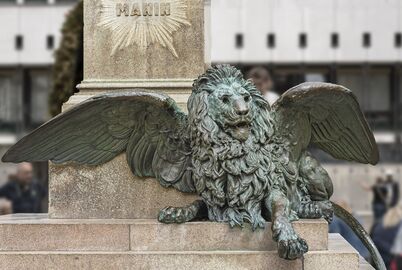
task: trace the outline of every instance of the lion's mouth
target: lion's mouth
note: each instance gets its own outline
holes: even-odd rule
[[[242,121],[237,121],[228,125],[228,130],[231,135],[236,139],[243,141],[247,140],[250,134],[250,122],[245,120],[240,120]]]
[[[241,121],[243,122],[240,122],[234,125],[234,127],[238,129],[242,129],[247,128],[248,130],[249,126],[249,122],[245,121]]]

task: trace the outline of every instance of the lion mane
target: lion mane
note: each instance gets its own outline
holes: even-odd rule
[[[254,228],[264,226],[265,221],[261,215],[261,207],[264,199],[273,185],[286,186],[284,177],[274,168],[278,165],[273,162],[271,155],[279,155],[283,157],[283,153],[277,153],[281,148],[270,142],[274,136],[274,127],[269,105],[250,81],[244,79],[240,71],[231,66],[225,65],[209,69],[194,82],[193,91],[188,103],[190,133],[192,148],[193,175],[196,189],[199,195],[207,202],[209,218],[219,222],[229,222],[231,226],[242,225],[244,221],[251,223]],[[252,119],[250,128],[251,132],[249,138],[244,142],[234,139],[218,125],[210,112],[210,105],[208,101],[208,96],[223,83],[230,87],[233,83],[239,84],[251,94],[252,100],[250,109]]]

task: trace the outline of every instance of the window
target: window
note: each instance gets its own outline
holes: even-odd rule
[[[18,50],[22,50],[23,48],[23,36],[21,35],[17,35],[15,38],[15,49]]]
[[[48,2],[48,0],[24,0],[24,3],[27,4],[47,4]]]
[[[339,37],[338,33],[332,33],[331,36],[331,47],[334,48],[338,48],[339,46]]]
[[[76,0],[55,0],[56,4],[66,4],[75,3],[78,1]]]
[[[275,39],[275,34],[271,33],[270,32],[267,36],[267,47],[270,48],[275,48],[276,44]]]
[[[402,47],[402,33],[398,32],[400,33],[395,33],[395,42],[394,40],[395,47],[400,48]]]
[[[2,4],[17,4],[17,0],[1,0],[0,2],[0,6]]]
[[[305,78],[304,80],[307,82],[326,82],[328,75],[323,72],[313,72],[307,71],[304,76]]]
[[[54,49],[54,36],[52,35],[48,35],[46,39],[46,45],[48,50],[50,50]]]
[[[390,110],[390,89],[389,72],[381,70],[371,70],[366,73],[358,69],[343,69],[338,72],[338,83],[350,89],[356,95],[361,106],[364,111],[385,111]]]
[[[357,97],[359,103],[369,122],[373,127],[380,128],[389,128],[391,124],[392,120],[391,91],[390,70],[386,68],[372,68],[366,71],[363,66],[361,69],[355,68],[357,69],[347,68],[338,70],[338,84],[343,85],[351,90]]]
[[[299,47],[302,48],[306,48],[307,46],[307,37],[306,33],[301,33],[299,36]]]
[[[370,33],[363,33],[363,47],[368,48],[371,46],[371,37]]]
[[[277,93],[280,94],[293,87],[301,83],[308,81],[320,81],[327,82],[329,79],[329,69],[325,67],[318,67],[302,69],[298,66],[292,67],[276,67],[273,72],[275,80],[275,86],[274,88]]]
[[[401,110],[402,106],[402,69],[400,69],[399,74],[399,90],[400,96],[399,101],[399,105],[396,106],[399,108],[399,126],[402,127],[402,108]]]
[[[235,39],[235,44],[236,48],[243,48],[244,44],[243,43],[243,34],[236,34]]]
[[[21,121],[22,117],[22,92],[20,88],[16,79],[15,73],[11,72],[1,72],[0,75],[0,131],[15,131],[16,124]]]
[[[48,102],[48,98],[51,85],[50,73],[46,71],[37,70],[33,70],[30,72],[31,88],[31,99],[30,103],[31,111],[31,122],[34,124],[41,124],[46,121],[50,118],[49,111]]]

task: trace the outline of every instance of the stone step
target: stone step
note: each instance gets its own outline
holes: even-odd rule
[[[350,270],[359,270],[359,257],[355,250],[339,235],[330,235],[328,249],[324,251],[310,251],[304,256],[304,260],[287,261],[278,257],[276,251],[246,251],[242,250],[236,251],[107,251],[24,251],[0,251],[0,269],[16,270],[25,269],[89,269],[93,270],[104,269],[162,269],[166,270],[197,269],[217,269],[221,270],[244,269],[258,270],[262,269],[289,270],[303,269],[308,270],[339,270],[340,268]]]
[[[44,214],[15,214],[0,217],[0,251],[145,251],[234,251],[238,250],[255,251],[276,251],[276,243],[272,241],[270,223],[266,225],[267,229],[252,232],[250,227],[240,228],[230,228],[227,223],[204,222],[193,222],[182,224],[161,224],[155,220],[121,219],[50,219]],[[294,227],[301,237],[306,240],[311,251],[326,250],[328,245],[328,227],[325,220],[301,220],[294,223]]]
[[[367,262],[364,258],[360,257],[359,268],[359,270],[375,270],[375,268]]]

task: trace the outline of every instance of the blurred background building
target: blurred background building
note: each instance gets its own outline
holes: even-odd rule
[[[0,156],[19,138],[31,130],[49,119],[48,98],[52,85],[51,79],[52,65],[54,61],[53,54],[58,45],[60,38],[60,29],[67,13],[77,1],[73,0],[0,0],[0,7],[0,127]],[[6,182],[8,174],[16,169],[13,165],[0,163],[0,184]]]
[[[363,217],[370,218],[371,194],[360,187],[360,182],[373,183],[376,177],[390,173],[398,182],[402,180],[402,86],[402,1],[398,0],[258,0],[212,0],[211,17],[211,63],[230,63],[239,67],[245,72],[257,65],[264,66],[270,71],[275,83],[275,90],[279,95],[292,86],[305,81],[323,81],[341,84],[354,91],[375,134],[381,153],[381,163],[375,167],[339,162],[322,153],[312,149],[326,167],[334,180],[336,193],[334,199],[347,202],[353,210]],[[48,119],[48,96],[52,86],[51,76],[54,50],[59,44],[61,27],[66,15],[78,0],[0,0],[0,81],[0,155],[19,138]],[[7,175],[15,168],[11,165],[0,163],[0,184],[7,180]]]

